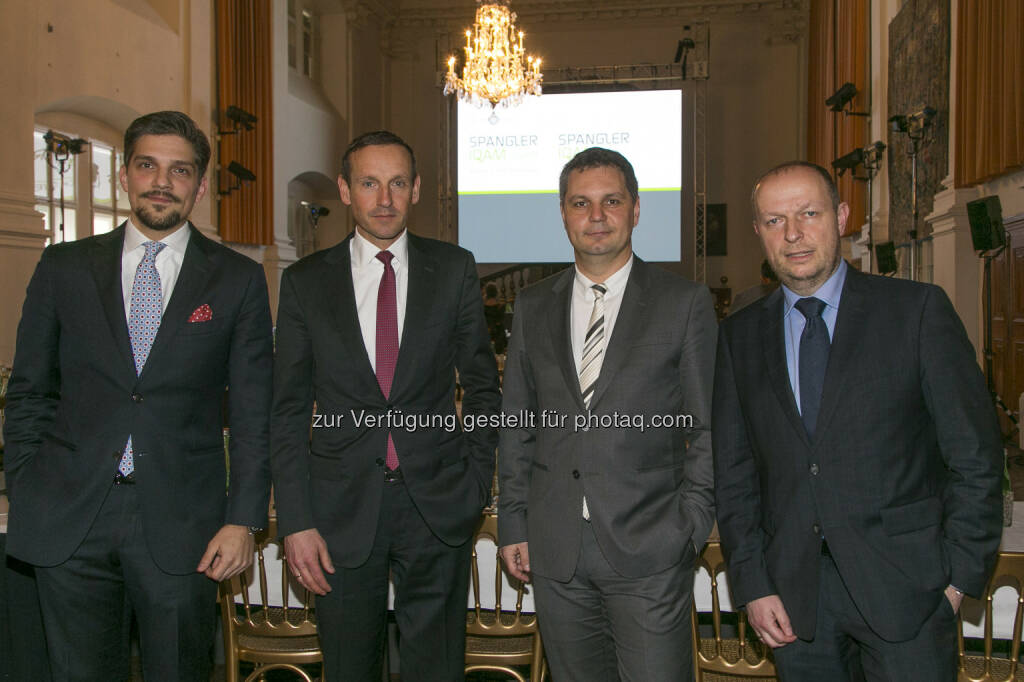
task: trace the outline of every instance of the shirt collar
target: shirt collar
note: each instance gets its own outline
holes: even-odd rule
[[[190,234],[190,224],[187,223],[159,241],[178,254],[183,257],[186,250]],[[123,252],[127,254],[150,240],[134,224],[129,216],[126,227]]]
[[[629,260],[618,270],[601,283],[607,290],[605,296],[606,299],[619,294],[623,291],[634,261],[634,257],[631,253]],[[589,295],[593,296],[591,288],[596,283],[588,278],[579,270],[578,266],[574,266],[575,272],[575,286]]]
[[[356,229],[353,236],[351,255],[353,261],[359,268],[379,260],[375,257],[382,249],[369,241]],[[408,229],[403,229],[402,234],[386,249],[393,254],[393,264],[408,263]]]
[[[825,302],[826,306],[838,310],[841,295],[847,272],[848,266],[844,259],[840,259],[840,263],[835,272],[813,293],[809,295]],[[785,300],[784,317],[788,316],[798,300],[809,296],[800,296],[784,285],[781,285]]]

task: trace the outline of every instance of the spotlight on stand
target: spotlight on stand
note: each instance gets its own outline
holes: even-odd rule
[[[868,171],[875,171],[879,169],[882,156],[887,146],[881,141],[877,141],[872,144],[865,147],[861,150],[863,157],[862,163]]]
[[[858,90],[852,82],[846,82],[836,92],[825,100],[825,104],[830,108],[830,110],[837,113],[841,111],[847,115],[864,116],[869,116],[869,112],[855,112],[846,109],[854,97],[858,94]]]
[[[59,161],[68,159],[71,155],[75,155],[83,153],[88,142],[80,138],[71,138],[56,132],[49,130],[42,136],[46,144],[46,151],[52,154]]]
[[[913,139],[923,136],[924,130],[929,127],[937,112],[933,107],[925,106],[923,109],[906,115],[894,115],[888,119],[892,132],[902,133],[906,133]]]
[[[306,201],[300,201],[299,203],[309,211],[312,220],[315,228],[319,218],[328,216],[330,212],[329,208]]]
[[[226,108],[224,112],[225,117],[229,120],[233,129],[220,131],[220,135],[238,134],[242,129],[249,131],[254,129],[255,124],[258,120],[256,116],[237,106],[231,105]]]
[[[834,170],[838,171],[838,176],[842,176],[846,170],[853,170],[863,162],[864,152],[862,148],[858,148],[836,159],[831,163]]]
[[[256,180],[255,174],[247,168],[236,162],[233,161],[228,164],[227,170],[235,179],[235,183],[225,190],[221,190],[218,194],[226,195],[237,189],[241,188],[243,182],[251,182]]]

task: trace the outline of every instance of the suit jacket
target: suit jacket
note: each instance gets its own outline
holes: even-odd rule
[[[483,507],[490,501],[497,435],[493,427],[463,431],[454,411],[456,369],[464,391],[462,415],[496,415],[500,402],[495,359],[486,329],[475,261],[467,250],[442,242],[408,234],[409,265],[406,314],[390,398],[383,396],[364,345],[353,290],[349,238],[333,248],[312,254],[289,267],[283,274],[278,317],[272,426],[272,457],[279,528],[284,535],[315,527],[325,539],[334,561],[347,568],[363,564],[372,547],[383,490],[387,427],[355,420],[361,414],[376,418],[425,419],[413,427],[390,429],[408,492],[433,533],[446,544],[458,545],[470,538]],[[317,415],[310,427],[315,403]]]
[[[992,404],[963,327],[944,292],[935,286],[863,274],[849,267],[841,297],[814,439],[808,440],[791,389],[785,357],[782,289],[726,319],[720,328],[713,413],[718,521],[732,592],[738,605],[771,594],[779,594],[797,635],[807,640],[815,634],[820,543],[824,536],[845,583],[867,623],[885,640],[900,641],[914,637],[950,583],[971,594],[980,594],[993,565],[1001,534],[1000,489],[1002,468],[1001,439]]]
[[[582,500],[586,496],[594,533],[608,561],[617,572],[628,577],[652,575],[693,556],[709,535],[714,520],[709,420],[716,321],[708,289],[635,258],[591,402],[591,413],[599,420],[594,427],[577,428],[577,419],[587,419],[571,347],[570,308],[575,268],[524,289],[517,299],[510,346],[505,366],[503,412],[507,415],[534,413],[537,423],[502,430],[499,454],[500,492],[499,532],[501,545],[528,541],[532,572],[563,582],[573,576],[579,554]],[[667,427],[652,426],[651,419],[689,414],[693,422]],[[541,425],[541,412],[566,420],[557,426]],[[614,420],[618,414],[619,425],[601,426],[600,419]],[[642,429],[633,419],[643,419]],[[621,425],[624,417],[632,426]]]
[[[46,248],[29,284],[17,338],[17,348],[8,392],[5,457],[11,498],[7,552],[36,565],[52,566],[67,560],[85,536],[109,490],[128,437],[132,436],[144,531],[155,563],[168,573],[192,573],[214,534],[226,523],[257,527],[266,525],[269,491],[268,421],[271,392],[272,336],[266,281],[260,264],[208,239],[192,227],[182,267],[142,374],[136,375],[122,295],[121,262],[125,224],[110,233]],[[231,426],[230,477],[228,481],[222,435],[225,404]],[[206,303],[214,316],[207,322],[188,323],[191,313]]]

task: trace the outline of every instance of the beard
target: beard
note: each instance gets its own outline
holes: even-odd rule
[[[144,227],[156,231],[166,231],[178,227],[185,219],[180,210],[169,205],[161,212],[156,211],[152,207],[143,205],[139,207],[134,213]],[[182,203],[180,199],[168,193],[160,193],[161,196],[171,199],[179,204]],[[143,195],[144,198],[149,195]]]

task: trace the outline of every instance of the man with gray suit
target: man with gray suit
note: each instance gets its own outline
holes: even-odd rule
[[[677,682],[692,678],[690,614],[695,557],[711,531],[713,520],[709,415],[716,322],[708,289],[639,260],[631,251],[631,235],[639,219],[638,185],[632,166],[620,153],[592,147],[577,154],[562,170],[559,189],[564,226],[575,253],[575,267],[519,293],[505,372],[503,412],[534,414],[536,419],[502,431],[499,452],[499,532],[502,558],[513,577],[533,581],[541,628],[552,676],[560,682],[620,680]]]

